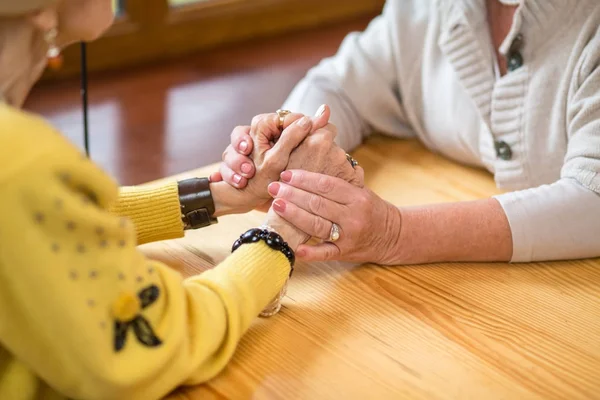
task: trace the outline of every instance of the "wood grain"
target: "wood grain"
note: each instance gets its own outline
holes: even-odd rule
[[[273,318],[257,320],[243,339],[231,363],[221,375],[206,385],[178,390],[170,399],[379,399],[400,398],[423,399],[582,399],[599,398],[600,387],[600,260],[528,264],[447,264],[387,267],[368,265],[358,266],[337,262],[300,264],[291,282],[282,312]],[[367,171],[367,184],[385,198],[399,205],[477,199],[497,193],[492,178],[483,171],[462,167],[426,151],[416,142],[373,137],[354,154]],[[240,232],[261,222],[261,214],[223,217],[218,225],[188,234],[185,239],[149,245],[142,248],[150,256],[167,262],[187,276],[206,270],[226,258],[231,243]],[[214,167],[208,167],[183,176],[204,175]]]

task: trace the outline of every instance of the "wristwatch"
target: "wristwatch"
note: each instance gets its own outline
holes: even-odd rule
[[[219,222],[214,216],[215,210],[214,201],[210,189],[210,182],[208,178],[193,178],[178,182],[178,190],[181,208],[182,218],[185,230],[196,229],[202,228]]]

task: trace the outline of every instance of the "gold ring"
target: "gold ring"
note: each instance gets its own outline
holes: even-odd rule
[[[354,168],[355,168],[359,165],[358,161],[354,159],[351,155],[347,154],[346,153],[346,157],[348,161],[352,166]]]
[[[292,111],[279,109],[279,110],[275,111],[278,116],[278,129],[281,131],[283,131],[285,120],[286,116],[292,113],[290,112]]]

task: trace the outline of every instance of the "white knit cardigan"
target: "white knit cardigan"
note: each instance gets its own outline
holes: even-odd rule
[[[346,149],[353,149],[371,132],[376,131],[403,138],[417,137],[429,148],[459,162],[484,168],[493,173],[498,187],[514,191],[497,196],[509,220],[514,243],[513,262],[594,257],[600,253],[600,0],[523,0],[515,14],[512,27],[500,50],[513,67],[505,76],[499,77],[488,25],[484,0],[388,0],[383,13],[373,21],[365,32],[350,34],[343,43],[337,55],[322,62],[296,87],[284,106],[295,111],[313,114],[320,104],[328,103],[333,111],[332,121],[339,127],[339,144]]]

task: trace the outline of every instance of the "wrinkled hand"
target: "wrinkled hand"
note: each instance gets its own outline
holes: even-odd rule
[[[254,118],[250,127],[244,126],[235,128],[231,136],[232,142],[223,154],[223,161],[219,172],[211,175],[211,182],[217,182],[224,181],[241,192],[248,210],[272,202],[267,190],[268,183],[279,180],[279,176],[289,163],[291,154],[313,130],[317,130],[327,125],[330,114],[329,109],[325,108],[313,118],[297,114],[288,114],[285,119],[283,133],[278,129],[279,118],[277,114],[263,114]]]
[[[302,169],[338,177],[358,186],[363,187],[362,178],[356,174],[352,166],[347,160],[345,152],[335,144],[334,140],[337,135],[337,128],[332,124],[328,124],[330,110],[328,106],[324,105],[319,108],[313,121],[312,133],[292,153],[288,164],[282,169]],[[224,153],[220,171],[211,176],[211,180],[215,182],[223,180],[232,186],[241,189],[245,188],[250,181],[258,187],[261,198],[265,192],[260,191],[265,180],[254,182],[255,173],[257,169],[255,165],[255,154],[256,146],[262,146],[272,141],[275,133],[279,133],[277,129],[273,126],[261,129],[258,123],[263,115],[253,121],[253,130],[246,127],[239,127],[233,132],[230,145]],[[266,202],[254,206],[266,212],[271,204],[271,199],[265,195]],[[301,114],[291,114],[286,117],[286,123],[301,117]],[[272,175],[269,182],[276,180]]]
[[[293,169],[309,171],[337,177],[359,187],[364,187],[364,178],[363,174],[358,174],[347,158],[345,152],[334,142],[337,135],[337,129],[333,124],[329,124],[325,127],[317,130],[306,138],[299,147],[292,152],[287,169],[289,170]]]
[[[400,211],[394,206],[379,197],[367,188],[358,187],[342,179],[312,172],[296,170],[289,170],[282,173],[280,182],[274,182],[269,185],[269,192],[275,200],[271,209],[293,226],[311,236],[325,240],[329,239],[333,222],[340,226],[340,239],[334,243],[326,242],[315,245],[299,245],[296,254],[298,258],[308,261],[339,260],[388,264],[393,256],[388,250],[396,248],[395,244],[400,235],[401,223]],[[356,170],[362,182],[363,170],[358,166]]]

